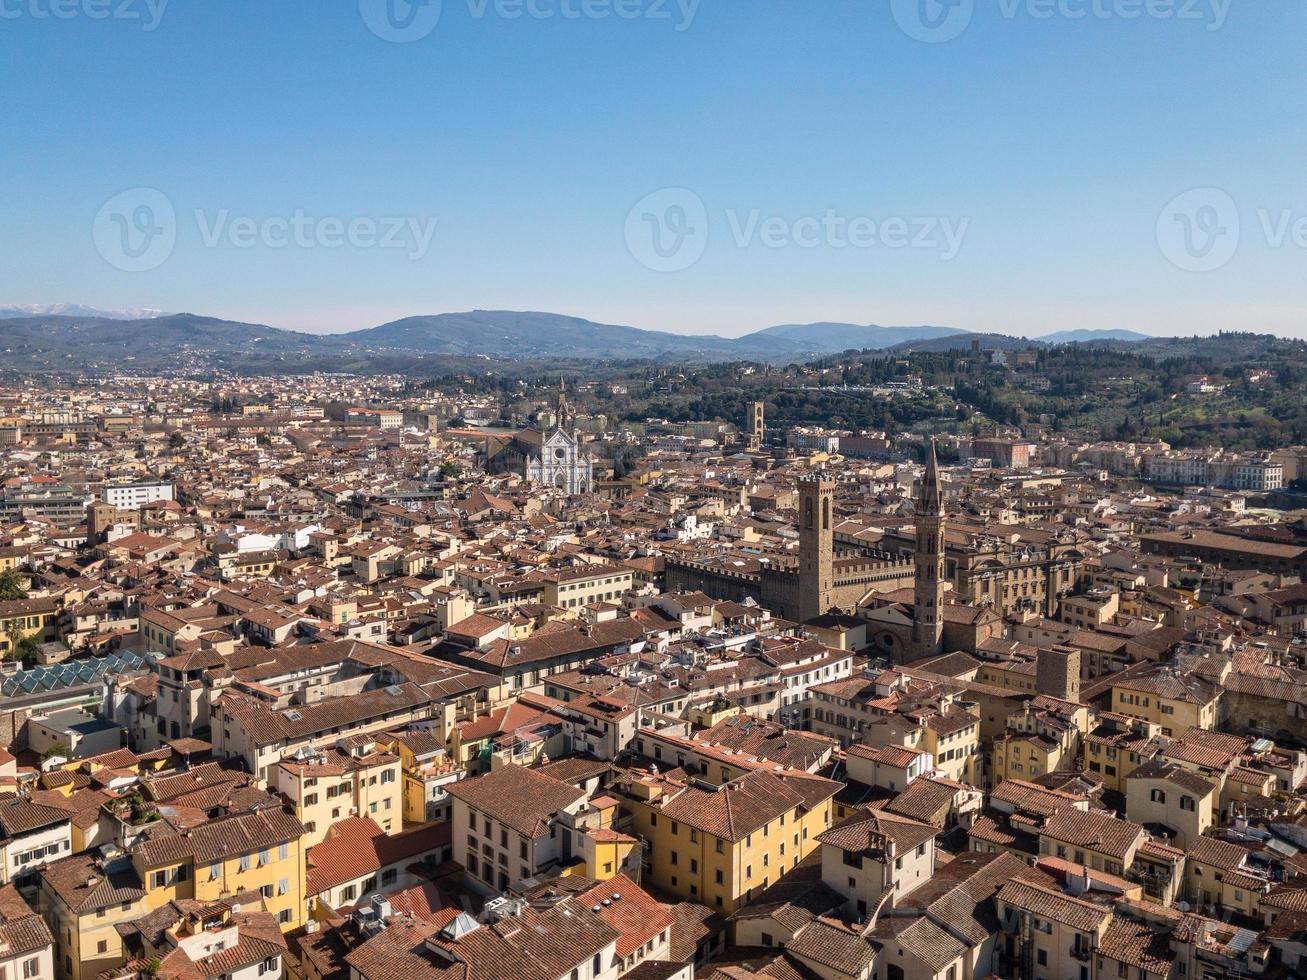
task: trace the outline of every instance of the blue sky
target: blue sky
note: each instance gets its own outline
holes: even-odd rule
[[[1295,0],[955,0],[952,10],[933,0],[531,0],[442,0],[438,20],[397,0],[389,22],[381,0],[0,0],[0,187],[0,304],[60,302],[205,313],[321,332],[370,326],[405,315],[479,308],[539,309],[680,332],[738,334],[775,323],[820,320],[937,324],[1035,335],[1061,329],[1125,327],[1163,334],[1251,328],[1307,336],[1307,53],[1307,6]],[[114,247],[165,226],[170,234],[134,268]],[[399,43],[377,36],[412,12],[425,36]],[[956,37],[923,41],[920,1]]]

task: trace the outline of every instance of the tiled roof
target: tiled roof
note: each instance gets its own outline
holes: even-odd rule
[[[823,844],[854,852],[862,852],[881,848],[881,838],[889,839],[894,845],[896,855],[902,855],[936,836],[940,830],[933,826],[883,811],[861,811],[852,815],[836,826],[818,835],[817,840]]]
[[[453,783],[446,788],[449,795],[464,802],[481,813],[532,839],[548,834],[552,816],[584,798],[585,793],[576,787],[535,770],[510,765],[487,774]]]
[[[1142,825],[1100,813],[1066,809],[1061,810],[1049,819],[1041,830],[1041,835],[1074,846],[1085,847],[1124,860],[1130,849],[1140,841],[1143,835]]]
[[[190,860],[200,865],[298,840],[304,834],[304,828],[294,816],[282,810],[263,810],[258,812],[237,814],[210,822],[181,833],[172,832],[138,842],[134,850],[147,868]],[[166,832],[172,828],[160,828]]]
[[[712,790],[693,783],[659,804],[660,812],[670,818],[724,840],[739,841],[785,814],[800,808],[810,810],[839,790],[841,784],[817,777],[783,777],[757,769]]]
[[[576,899],[580,904],[599,909],[595,914],[618,933],[616,954],[623,959],[673,925],[675,920],[671,912],[624,875],[620,874],[578,895]]]
[[[1111,908],[1090,901],[1069,896],[1054,887],[1046,887],[1023,881],[1011,881],[998,892],[997,898],[1004,905],[1021,909],[1039,917],[1058,922],[1083,932],[1095,932],[1112,914]]]

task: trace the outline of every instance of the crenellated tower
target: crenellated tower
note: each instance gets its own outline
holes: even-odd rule
[[[827,613],[834,603],[834,540],[832,516],[835,484],[814,473],[799,480],[799,570],[798,621],[804,622]]]

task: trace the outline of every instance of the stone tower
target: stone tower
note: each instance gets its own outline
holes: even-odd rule
[[[923,657],[942,653],[945,541],[943,508],[935,444],[932,439],[927,465],[916,504],[915,529],[915,563],[913,645],[915,657]]]
[[[560,378],[559,390],[557,399],[556,416],[556,422],[557,428],[563,429],[568,428],[571,413],[567,398],[565,378]]]
[[[751,404],[747,445],[750,450],[757,450],[761,449],[765,433],[765,402],[757,401]]]
[[[1058,649],[1039,649],[1037,653],[1036,668],[1036,689],[1039,694],[1075,702],[1080,701],[1080,650],[1059,647]]]
[[[834,590],[833,503],[835,484],[816,475],[802,477],[799,482],[799,594],[797,598],[798,621],[803,622],[827,613],[833,604]]]

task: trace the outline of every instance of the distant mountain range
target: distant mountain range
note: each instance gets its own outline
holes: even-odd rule
[[[411,317],[344,334],[316,335],[190,314],[162,314],[157,311],[99,311],[67,304],[45,308],[0,307],[0,368],[102,368],[126,361],[139,368],[166,362],[254,369],[272,359],[270,366],[303,370],[354,370],[384,362],[401,368],[415,358],[523,360],[595,359],[748,360],[788,363],[854,350],[944,350],[969,347],[974,339],[991,348],[1078,341],[1120,342],[1149,339],[1129,331],[1069,331],[1033,341],[993,334],[975,334],[942,326],[886,326],[828,322],[777,325],[735,339],[710,335],[683,335],[604,323],[554,313],[486,310]]]
[[[163,311],[148,309],[104,310],[84,306],[77,304],[61,303],[59,304],[41,304],[0,306],[0,319],[6,319],[56,315],[64,316],[87,317],[116,320],[137,320],[157,318],[166,315]]]

